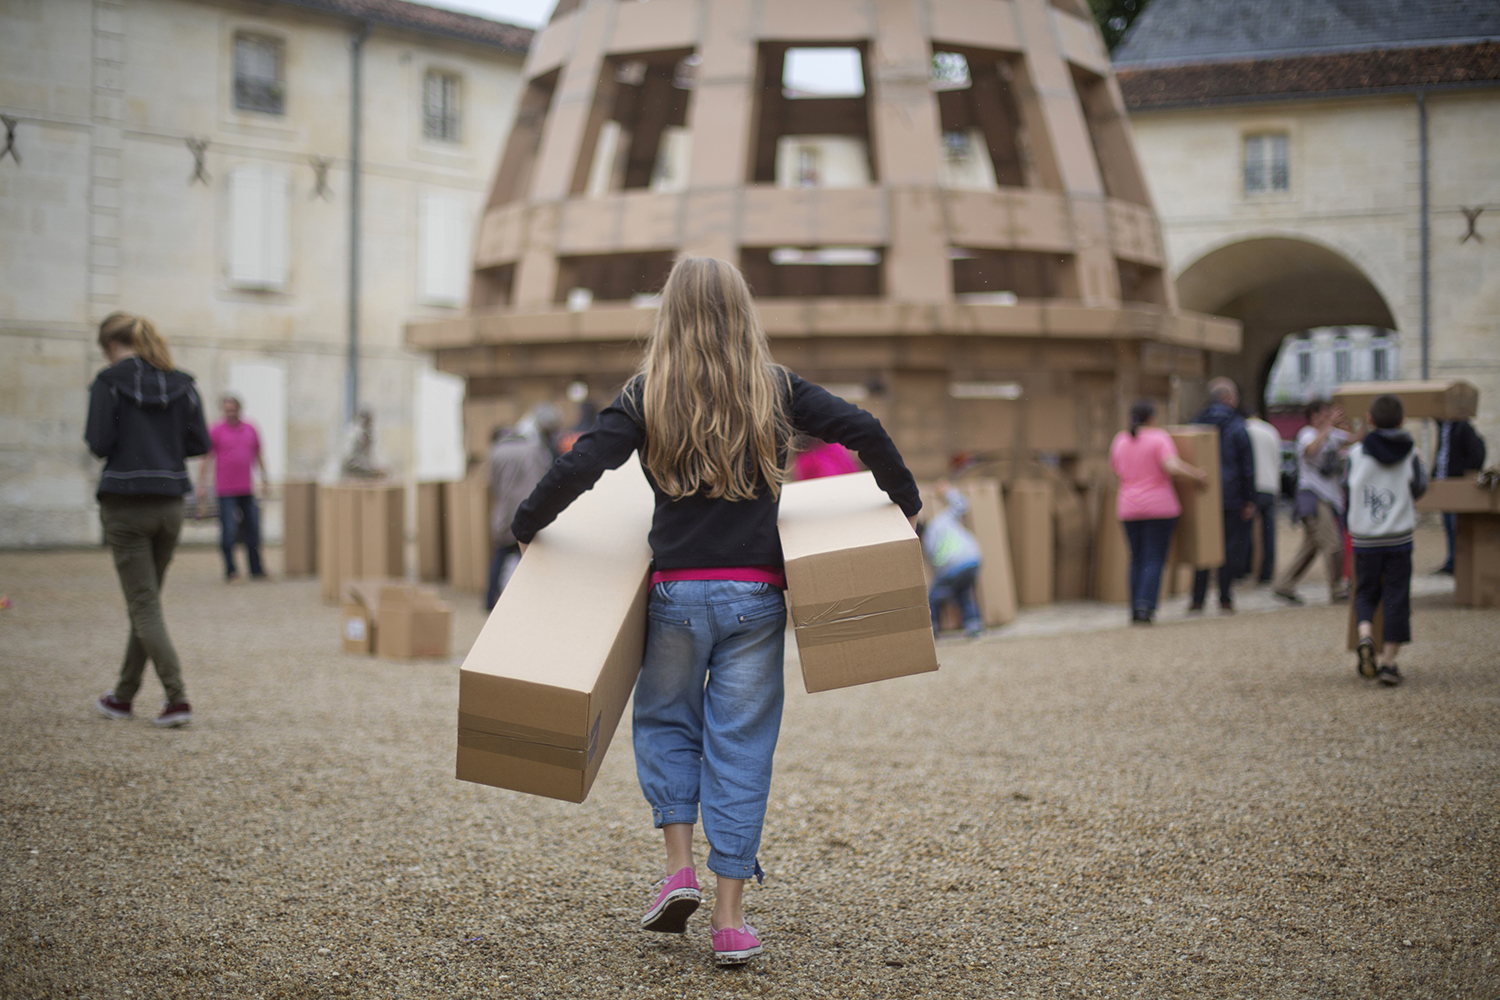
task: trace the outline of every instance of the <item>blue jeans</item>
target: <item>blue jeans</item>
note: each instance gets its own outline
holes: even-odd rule
[[[234,561],[234,545],[242,530],[247,553],[249,572],[253,577],[263,575],[260,553],[260,535],[258,506],[253,495],[238,496],[222,496],[218,498],[221,524],[221,547],[224,559],[226,576],[237,573]]]
[[[657,828],[676,823],[695,823],[701,806],[704,831],[710,846],[707,867],[718,876],[743,880],[760,873],[757,859],[783,705],[783,661],[786,612],[782,591],[771,585],[733,581],[677,581],[654,585],[649,596],[646,651],[634,694],[633,739],[639,781]]]
[[[939,621],[943,605],[950,600],[958,601],[965,630],[972,634],[983,630],[983,621],[975,600],[974,586],[979,568],[977,564],[949,568],[938,573],[929,591],[929,603],[933,630],[935,635],[939,632]]]
[[[1255,499],[1257,510],[1262,519],[1262,561],[1258,574],[1258,581],[1262,583],[1270,583],[1274,578],[1276,535],[1276,498],[1274,494],[1258,492]]]
[[[1220,607],[1227,608],[1233,607],[1232,588],[1234,579],[1241,575],[1249,565],[1252,551],[1252,521],[1244,519],[1240,508],[1223,510],[1223,531],[1225,551],[1225,561],[1216,571]],[[1196,608],[1202,607],[1205,602],[1210,581],[1210,569],[1199,569],[1195,573],[1192,591],[1192,605]]]
[[[502,580],[505,561],[513,555],[519,558],[520,548],[518,544],[512,543],[508,545],[496,546],[489,566],[488,585],[484,606],[486,611],[493,610],[503,589]]]
[[[1154,613],[1157,607],[1163,568],[1177,520],[1172,518],[1121,521],[1131,552],[1129,583],[1132,609],[1137,612]]]
[[[1455,543],[1457,517],[1456,513],[1443,513],[1441,517],[1446,537],[1446,559],[1441,572],[1454,573]]]

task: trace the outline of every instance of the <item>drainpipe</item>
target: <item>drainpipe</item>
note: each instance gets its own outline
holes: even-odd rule
[[[1430,324],[1430,265],[1428,116],[1424,92],[1418,90],[1416,96],[1419,118],[1420,184],[1421,322],[1421,379],[1429,379]]]
[[[354,420],[359,404],[359,360],[362,160],[361,153],[362,94],[362,48],[370,33],[370,23],[362,22],[350,38],[350,192],[348,300],[347,304],[348,322],[347,336],[348,344],[346,383],[346,425]]]

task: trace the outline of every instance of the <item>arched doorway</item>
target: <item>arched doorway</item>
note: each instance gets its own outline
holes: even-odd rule
[[[1210,373],[1234,378],[1246,400],[1262,401],[1272,367],[1285,336],[1319,327],[1366,326],[1397,330],[1394,316],[1384,297],[1362,270],[1339,251],[1298,237],[1276,236],[1245,239],[1213,250],[1189,265],[1175,280],[1182,308],[1238,319],[1243,325],[1242,349],[1238,355],[1214,354]]]

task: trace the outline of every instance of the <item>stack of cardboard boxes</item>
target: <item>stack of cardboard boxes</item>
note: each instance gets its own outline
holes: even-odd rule
[[[324,600],[331,603],[342,600],[345,582],[369,578],[401,578],[405,576],[405,490],[403,486],[384,483],[344,483],[318,487],[316,535],[318,547],[317,566]]]

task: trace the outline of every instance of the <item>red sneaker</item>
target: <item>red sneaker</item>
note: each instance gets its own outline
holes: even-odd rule
[[[190,723],[192,719],[191,705],[186,701],[164,704],[162,713],[152,720],[157,727],[168,728],[177,727]]]
[[[641,926],[646,930],[667,933],[685,933],[688,918],[698,909],[703,898],[693,868],[685,867],[662,882],[651,906],[641,919]]]
[[[761,954],[763,949],[756,930],[746,922],[738,929],[731,928],[715,929],[709,921],[712,932],[712,946],[715,963],[721,966],[744,964],[754,957]]]
[[[115,720],[123,720],[132,718],[132,703],[118,698],[111,692],[96,698],[95,707],[104,717]]]

